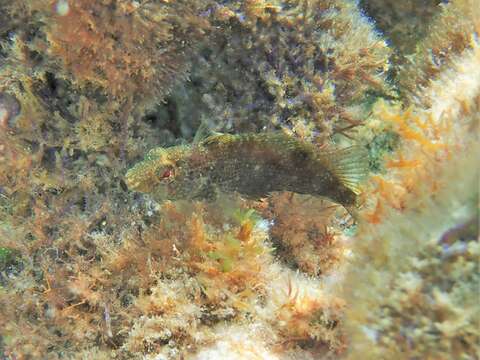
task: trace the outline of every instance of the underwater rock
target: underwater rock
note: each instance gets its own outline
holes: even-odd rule
[[[437,166],[463,152],[478,128],[479,53],[470,21],[474,11],[458,17],[473,0],[449,1],[461,10],[445,13],[444,25],[432,27],[419,53],[412,56],[413,77],[406,69],[401,79],[428,85],[415,92],[418,102],[392,92],[388,78],[392,48],[351,0],[101,0],[0,0],[0,89],[1,97],[0,160],[0,259],[0,359],[192,359],[233,355],[294,360],[343,358],[348,349],[358,358],[370,359],[369,354],[390,354],[393,345],[414,351],[417,358],[448,358],[449,353],[471,354],[478,336],[470,321],[477,319],[474,283],[478,277],[478,241],[458,230],[473,217],[463,212],[463,191],[470,191],[464,179],[477,164],[459,163],[452,177],[437,176]],[[355,228],[343,209],[284,193],[268,199],[219,198],[217,202],[190,200],[155,202],[151,195],[130,191],[123,181],[125,173],[150,149],[181,146],[206,118],[209,126],[227,129],[235,137],[248,133],[267,136],[280,128],[293,138],[324,150],[363,143],[363,131],[379,128],[395,137],[395,141],[377,138],[372,151],[380,171],[362,190],[359,223]],[[439,61],[447,43],[448,60],[431,72],[425,63]],[[171,168],[159,173],[166,181],[176,174]],[[238,154],[231,148],[226,159],[238,161]],[[459,29],[459,48],[450,47]],[[428,347],[423,354],[415,345],[423,342]],[[343,283],[352,293],[335,291]],[[264,146],[258,158],[263,160],[269,146]],[[437,51],[429,58],[429,44]],[[354,267],[346,276],[346,263]],[[413,338],[410,323],[416,326]]]
[[[213,12],[213,24],[219,27],[222,31],[212,32],[211,36],[192,60],[191,81],[173,90],[174,98],[185,97],[189,100],[183,117],[195,116],[205,118],[219,131],[232,132],[250,132],[269,131],[280,128],[298,138],[323,144],[332,135],[338,133],[350,134],[367,117],[372,96],[386,96],[391,90],[386,78],[391,50],[366,17],[362,15],[354,2],[339,0],[287,1],[229,1],[217,6]]]
[[[0,93],[0,126],[5,128],[6,127],[15,127],[15,121],[16,117],[20,114],[21,109],[20,104],[17,99],[13,96],[7,93]]]

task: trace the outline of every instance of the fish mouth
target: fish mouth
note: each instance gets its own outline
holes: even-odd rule
[[[127,171],[124,178],[125,183],[129,190],[137,191],[142,192],[148,192],[150,188],[149,184],[152,180],[152,176],[149,176],[135,167]]]
[[[153,172],[142,172],[136,171],[139,169],[131,168],[125,175],[124,179],[125,183],[130,191],[134,191],[144,193],[149,193],[157,200],[168,200],[172,199],[173,195],[172,196],[173,191],[170,188],[169,183],[163,183],[156,181],[156,177],[154,176]]]

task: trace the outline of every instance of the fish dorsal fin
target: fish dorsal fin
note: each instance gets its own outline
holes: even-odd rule
[[[231,134],[221,133],[216,132],[211,135],[207,138],[202,141],[200,145],[208,147],[221,146],[227,144],[236,138],[236,136]]]
[[[193,142],[194,145],[198,145],[198,144],[202,143],[209,138],[216,135],[221,135],[221,133],[213,131],[208,125],[206,121],[202,121],[199,126],[194,137]]]
[[[198,144],[211,135],[211,131],[205,121],[202,121],[199,126],[197,130],[193,139],[193,144]]]
[[[331,172],[337,177],[342,184],[357,195],[361,192],[360,187],[360,182],[367,176],[368,170],[368,154],[366,148],[359,145],[355,145],[350,147],[343,149],[328,152],[324,155],[326,163]]]

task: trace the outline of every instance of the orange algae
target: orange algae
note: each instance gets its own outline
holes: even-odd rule
[[[68,11],[59,13],[55,8],[57,1],[52,7],[50,14],[45,14],[49,21],[47,34],[50,45],[48,51],[62,61],[65,68],[71,72],[75,80],[83,85],[89,82],[100,85],[108,93],[117,98],[123,98],[125,94],[133,94],[140,91],[145,95],[164,95],[165,85],[170,83],[187,68],[184,53],[194,38],[200,39],[209,28],[208,21],[200,17],[201,2],[149,3],[142,4],[125,0],[96,2],[77,0],[68,3]],[[37,1],[32,3],[31,7],[44,12],[43,4]],[[182,18],[174,13],[177,8],[182,10]],[[176,38],[184,36],[183,45],[179,44]]]
[[[281,256],[282,260],[291,266],[313,276],[324,275],[334,272],[342,263],[344,256],[345,245],[339,240],[337,222],[337,216],[341,217],[342,209],[333,203],[322,199],[290,193],[275,193],[263,205],[261,212],[265,217],[274,219],[270,232],[272,240],[276,248],[277,254]]]
[[[373,176],[369,185],[365,185],[366,193],[364,197],[368,197],[371,203],[369,207],[375,210],[366,213],[365,219],[370,223],[380,223],[384,213],[384,205],[399,210],[404,210],[408,205],[405,201],[405,196],[415,190],[418,184],[426,185],[432,193],[438,190],[438,183],[431,175],[433,169],[449,158],[452,151],[457,145],[448,143],[448,139],[454,135],[452,119],[444,116],[440,121],[435,121],[432,113],[427,110],[415,110],[410,106],[406,111],[393,107],[389,108],[384,104],[380,104],[375,111],[378,118],[392,124],[392,128],[400,137],[404,145],[385,161],[385,167],[390,170],[389,176]]]
[[[477,328],[480,315],[477,304],[479,251],[478,228],[466,226],[478,217],[478,141],[480,77],[476,76],[480,59],[479,44],[452,62],[454,66],[422,91],[422,104],[429,103],[430,107],[410,107],[405,110],[394,106],[376,108],[376,117],[385,120],[399,135],[402,140],[401,146],[387,162],[388,173],[373,178],[366,188],[367,206],[361,213],[364,221],[360,222],[354,248],[356,256],[344,284],[344,293],[350,304],[345,310],[350,341],[348,359],[356,359],[359,353],[370,359],[401,359],[408,357],[431,359],[474,358],[478,351],[479,337]],[[357,282],[369,283],[364,289],[355,286]],[[442,243],[448,235],[448,244]]]
[[[418,160],[408,160],[404,159],[400,154],[399,159],[393,160],[388,160],[385,165],[388,168],[413,168],[417,167],[422,163]]]

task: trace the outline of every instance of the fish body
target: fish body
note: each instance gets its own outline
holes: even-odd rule
[[[287,191],[326,197],[347,207],[354,205],[358,191],[358,183],[365,174],[367,168],[365,153],[359,146],[335,151],[321,151],[312,144],[300,141],[281,133],[261,133],[233,135],[223,134],[213,135],[196,144],[153,149],[146,155],[145,160],[139,163],[129,170],[126,175],[126,184],[132,190],[153,194],[158,200],[199,199],[207,199],[213,197],[218,190],[226,193],[235,192],[249,198],[260,198],[277,191]]]

